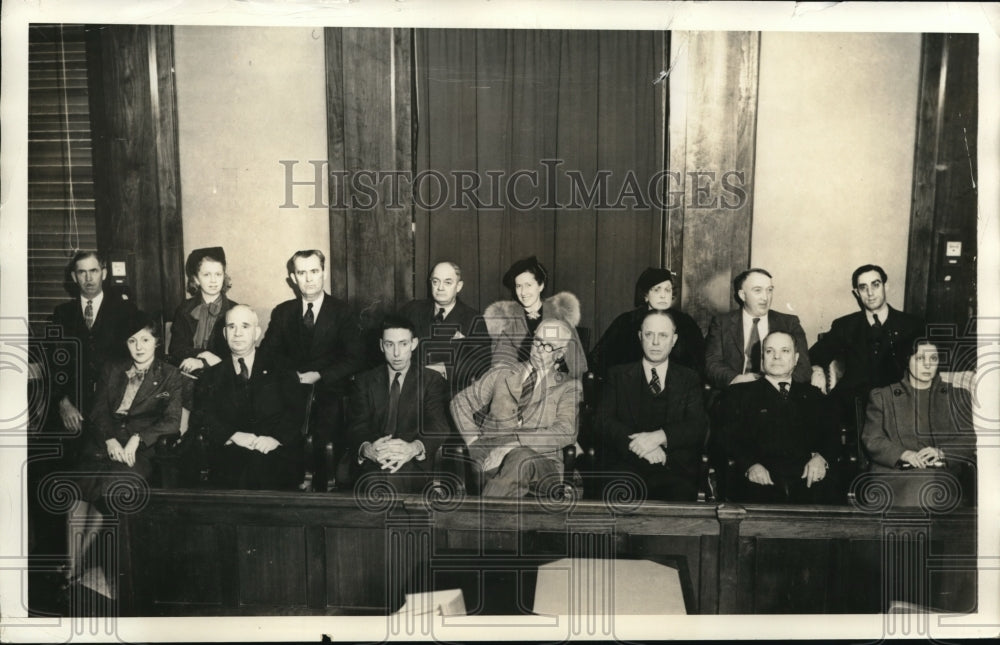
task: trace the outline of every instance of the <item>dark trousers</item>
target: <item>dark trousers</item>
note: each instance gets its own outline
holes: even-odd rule
[[[734,502],[767,504],[780,503],[809,504],[844,504],[844,500],[838,499],[838,487],[833,470],[827,470],[825,478],[807,487],[805,478],[800,477],[806,465],[802,464],[766,465],[774,485],[761,485],[753,483],[742,473],[730,473],[729,482],[732,489],[729,496]]]
[[[612,460],[605,464],[603,469],[608,475],[617,472],[634,474],[644,481],[646,488],[646,499],[652,500],[685,502],[697,500],[698,486],[698,470],[696,465],[671,462],[669,454],[667,465],[651,464],[646,460],[634,455],[624,459]],[[610,476],[604,486],[617,485],[622,481]]]
[[[230,444],[221,448],[216,454],[212,469],[212,482],[214,486],[222,488],[248,490],[293,490],[301,483],[303,476],[300,446],[280,446],[267,454]]]
[[[384,482],[391,486],[397,494],[420,494],[433,479],[433,475],[422,468],[422,462],[416,462],[412,460],[403,465],[399,470],[394,473],[382,469],[378,463],[367,459],[356,469],[355,486],[355,491],[361,493],[374,482]]]

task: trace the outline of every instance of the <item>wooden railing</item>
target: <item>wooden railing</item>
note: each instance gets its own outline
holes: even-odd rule
[[[123,615],[190,615],[383,614],[397,609],[405,592],[427,590],[463,579],[474,580],[465,593],[469,613],[490,613],[496,609],[496,598],[477,597],[478,582],[529,575],[540,565],[565,557],[644,558],[678,567],[688,613],[878,613],[896,599],[942,609],[972,610],[975,596],[975,571],[953,571],[941,590],[940,558],[976,554],[976,515],[973,509],[903,514],[851,507],[797,507],[679,504],[627,500],[502,500],[433,494],[397,497],[375,487],[367,495],[153,489],[140,510],[119,514],[115,528],[119,545],[119,604]],[[509,606],[523,605],[528,589],[514,590]],[[902,578],[917,580],[909,590],[892,586]],[[910,543],[922,545],[923,552],[900,547]]]

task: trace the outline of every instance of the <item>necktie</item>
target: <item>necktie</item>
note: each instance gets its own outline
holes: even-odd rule
[[[436,314],[434,318],[434,323],[442,323],[444,320],[444,312],[445,312],[444,308],[438,308]]]
[[[870,326],[869,331],[869,336],[870,348],[873,354],[877,356],[880,352],[881,346],[883,326],[877,314],[873,314],[873,322]]]
[[[537,379],[537,371],[533,368],[531,368],[527,377],[523,384],[518,404],[518,420],[519,426],[523,421],[525,412],[531,400],[533,392]]]
[[[783,400],[787,400],[789,396],[789,383],[783,381],[779,383],[780,391],[781,396]]]
[[[246,364],[244,358],[240,357],[242,358],[238,358],[239,369],[239,373],[238,375],[241,381],[244,383],[248,382],[250,374]]]
[[[314,327],[315,322],[313,308],[313,303],[308,303],[306,312],[303,317],[303,322],[306,328],[311,331]]]
[[[84,315],[85,323],[88,329],[92,328],[94,321],[94,313],[93,309],[92,300],[88,300],[84,311]]]
[[[396,428],[398,412],[398,405],[401,388],[400,381],[401,372],[396,372],[390,388],[389,397],[388,409],[384,431],[385,436],[393,436],[396,432]]]
[[[651,378],[649,382],[649,387],[651,391],[654,395],[661,393],[661,385],[659,377],[657,373],[656,368],[652,368],[652,373]]]
[[[750,337],[745,350],[746,359],[746,363],[749,369],[748,371],[755,373],[760,371],[760,339],[758,325],[760,318],[752,318],[752,325]]]

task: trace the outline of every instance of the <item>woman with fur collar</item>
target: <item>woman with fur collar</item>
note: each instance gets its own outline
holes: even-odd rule
[[[495,302],[485,309],[484,318],[493,343],[492,365],[507,364],[526,361],[530,353],[533,335],[543,317],[564,320],[575,329],[580,321],[580,306],[577,297],[569,292],[560,292],[543,300],[542,296],[548,279],[547,271],[534,255],[517,261],[506,272],[501,283],[511,291],[515,299]]]

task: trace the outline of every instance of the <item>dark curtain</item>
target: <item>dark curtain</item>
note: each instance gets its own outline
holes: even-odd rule
[[[621,200],[622,209],[601,208],[600,202],[573,209],[566,171],[577,171],[588,190],[601,170],[610,172],[605,205],[616,204],[627,172],[634,174],[644,196],[650,179],[664,166],[665,87],[651,83],[666,66],[668,35],[663,32],[464,30],[419,30],[415,31],[417,171],[438,171],[448,179],[449,200],[438,208],[416,208],[416,296],[425,296],[424,278],[434,262],[452,259],[463,267],[464,301],[481,309],[498,299],[511,297],[501,285],[502,274],[514,260],[534,253],[551,271],[545,295],[568,289],[581,298],[582,325],[598,336],[617,314],[631,308],[635,278],[645,266],[659,265],[663,243],[660,209],[641,198]],[[418,183],[423,206],[435,206],[438,184],[430,179]],[[459,185],[475,186],[479,204],[454,203]],[[521,170],[538,175],[537,189],[523,176],[509,192],[505,185]],[[544,160],[562,160],[550,181]],[[524,205],[536,197],[538,202],[523,208],[511,204],[507,192]],[[502,175],[502,179],[491,183],[490,174]]]

